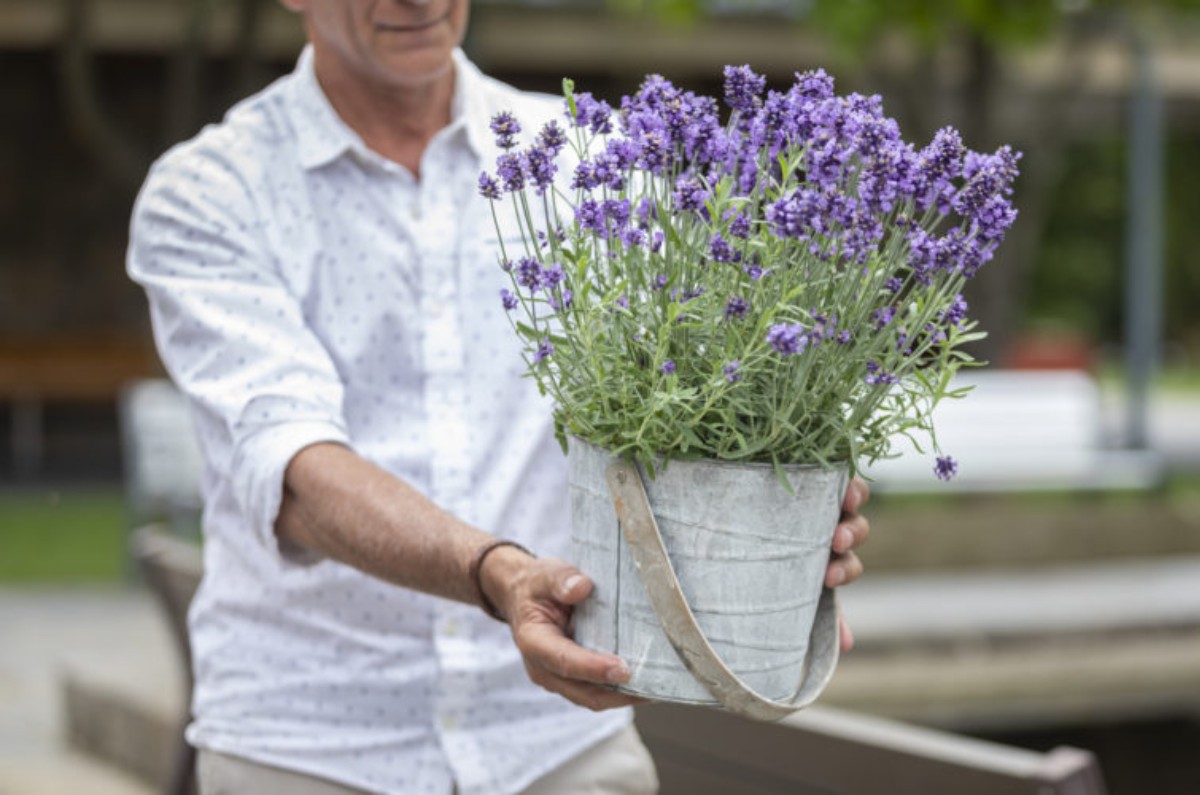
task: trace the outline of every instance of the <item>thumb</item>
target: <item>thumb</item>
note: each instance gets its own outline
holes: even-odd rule
[[[557,600],[565,604],[573,605],[582,601],[592,592],[593,582],[577,568],[569,564],[561,563],[548,570],[546,574],[550,591]]]

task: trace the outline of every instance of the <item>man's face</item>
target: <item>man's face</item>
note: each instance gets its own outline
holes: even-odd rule
[[[283,0],[288,8],[303,13],[309,34],[317,53],[318,63],[335,59],[337,68],[377,86],[412,87],[430,83],[445,75],[451,69],[451,51],[461,43],[467,23],[469,0]]]

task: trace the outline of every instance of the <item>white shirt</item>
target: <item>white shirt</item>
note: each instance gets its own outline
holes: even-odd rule
[[[232,109],[224,121],[169,152],[153,167],[134,210],[129,274],[147,290],[159,353],[190,401],[205,460],[205,578],[190,612],[196,685],[189,739],[195,745],[385,793],[450,793],[455,783],[464,795],[512,793],[630,722],[628,709],[595,715],[531,684],[507,628],[472,607],[388,585],[337,562],[304,560],[280,548],[273,533],[285,465],[300,448],[318,441],[344,442],[464,520],[543,555],[570,558],[565,460],[553,437],[550,406],[523,375],[524,362],[497,293],[508,279],[498,266],[491,211],[474,187],[481,169],[493,170],[497,150],[486,125],[495,113],[512,110],[531,138],[544,120],[561,115],[561,104],[493,82],[457,53],[453,123],[429,142],[418,183],[406,169],[375,154],[342,122],[318,86],[308,50],[293,73]]]

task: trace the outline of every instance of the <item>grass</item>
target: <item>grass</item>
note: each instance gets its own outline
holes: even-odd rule
[[[1195,367],[1169,366],[1163,368],[1155,377],[1152,388],[1161,394],[1176,397],[1194,397],[1200,399],[1200,368]],[[1116,363],[1104,363],[1098,369],[1097,376],[1100,384],[1106,393],[1116,394],[1123,393],[1125,389],[1125,373],[1123,365]]]
[[[126,514],[122,493],[116,489],[91,489],[69,490],[32,489],[0,492],[0,583],[71,583],[120,581],[126,574]]]

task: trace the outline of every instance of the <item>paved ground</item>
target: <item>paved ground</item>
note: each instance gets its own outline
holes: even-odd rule
[[[166,632],[152,603],[142,593],[119,589],[50,590],[33,588],[1,588],[0,593],[0,795],[149,795],[149,791],[132,779],[77,754],[65,752],[58,675],[61,665],[74,654],[133,649],[145,654],[165,653],[169,649]]]

